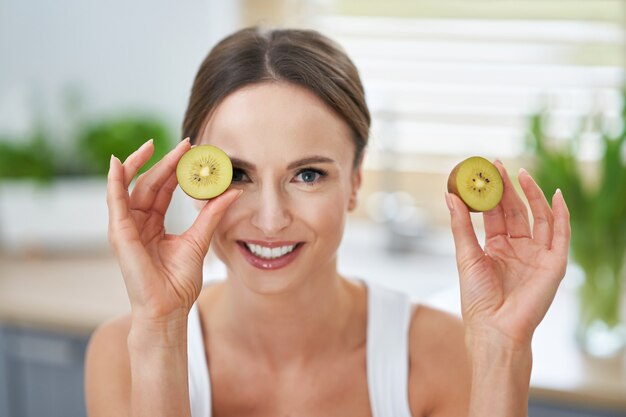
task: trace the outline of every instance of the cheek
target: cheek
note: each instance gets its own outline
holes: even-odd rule
[[[347,201],[343,193],[334,193],[325,195],[315,196],[315,198],[308,198],[300,204],[297,217],[315,231],[318,236],[326,237],[334,242],[338,243],[341,239],[342,234],[347,212]]]
[[[342,195],[334,197],[323,196],[324,197],[307,202],[308,211],[310,216],[314,218],[318,223],[331,225],[341,221],[344,218],[346,210],[346,205]]]

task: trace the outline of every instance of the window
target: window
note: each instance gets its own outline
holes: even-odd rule
[[[313,26],[338,41],[347,51],[361,71],[373,117],[371,144],[366,166],[371,169],[387,169],[391,163],[396,170],[435,172],[450,166],[440,162],[473,154],[509,159],[515,158],[523,152],[529,116],[546,107],[552,114],[550,129],[554,135],[568,137],[590,113],[600,112],[609,118],[620,110],[621,102],[620,90],[626,83],[626,2],[618,0],[575,1],[571,0],[517,1],[410,1],[336,0],[326,3],[327,11],[313,20]]]

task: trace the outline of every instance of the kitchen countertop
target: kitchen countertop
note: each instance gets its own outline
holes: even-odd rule
[[[109,255],[84,257],[20,258],[0,256],[0,323],[68,333],[88,334],[102,322],[130,310],[122,278],[116,260]],[[626,353],[609,360],[593,359],[581,353],[573,339],[576,306],[571,285],[562,285],[552,307],[534,335],[534,363],[530,394],[534,399],[571,405],[581,405],[626,411]],[[415,299],[458,314],[458,291],[452,258],[440,254],[440,258],[434,257],[433,265],[421,264],[425,268],[435,268],[432,279],[425,278],[428,274],[422,270],[423,280],[428,291],[420,291],[419,277],[411,280],[411,284],[380,278],[379,283],[393,287],[409,286],[408,291]],[[352,270],[357,275],[369,267],[364,259],[365,264]],[[406,256],[397,258],[395,264],[401,267],[408,261]],[[448,277],[437,279],[439,273]],[[350,264],[343,268],[350,271]],[[348,259],[351,253],[343,253]]]
[[[24,257],[16,258],[0,257],[0,323],[18,326],[26,326],[39,329],[73,333],[91,333],[100,323],[130,310],[121,274],[116,260],[108,255],[85,257]]]

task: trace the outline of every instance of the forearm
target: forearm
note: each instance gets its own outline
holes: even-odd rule
[[[129,335],[128,340],[131,374],[131,401],[130,408],[132,417],[166,417],[191,417],[189,398],[187,350],[187,315],[182,315],[174,320],[158,324],[138,320],[134,320]]]
[[[498,343],[470,341],[468,345],[469,357],[472,368],[470,407],[469,417],[527,417],[528,403],[529,386],[532,367],[532,354],[530,345],[524,346],[504,347]]]

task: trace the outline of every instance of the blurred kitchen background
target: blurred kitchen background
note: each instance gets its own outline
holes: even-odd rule
[[[444,194],[448,172],[460,160],[473,155],[502,159],[514,178],[521,165],[536,175],[548,196],[559,186],[572,207],[573,233],[589,237],[586,248],[581,242],[552,308],[536,333],[530,417],[626,416],[626,322],[623,259],[626,253],[626,126],[626,1],[622,0],[293,0],[75,1],[7,0],[0,2],[0,417],[85,416],[82,387],[83,354],[90,333],[99,323],[128,310],[123,282],[106,240],[105,176],[111,152],[123,158],[150,137],[161,156],[180,139],[180,127],[194,73],[212,45],[235,29],[250,25],[316,28],[342,44],[360,69],[374,118],[359,209],[351,216],[340,252],[340,269],[346,274],[407,291],[416,300],[459,313],[457,276]],[[196,215],[188,198],[177,191],[166,223],[172,233],[183,231]],[[605,271],[602,261],[587,262],[584,254],[602,246],[611,248],[613,272],[594,280],[590,271]],[[603,317],[586,320],[592,336],[581,335],[581,312],[608,306]],[[222,277],[223,268],[211,254],[207,261],[206,280]],[[586,282],[604,291],[606,299],[582,289]],[[472,216],[480,236],[481,216]]]

